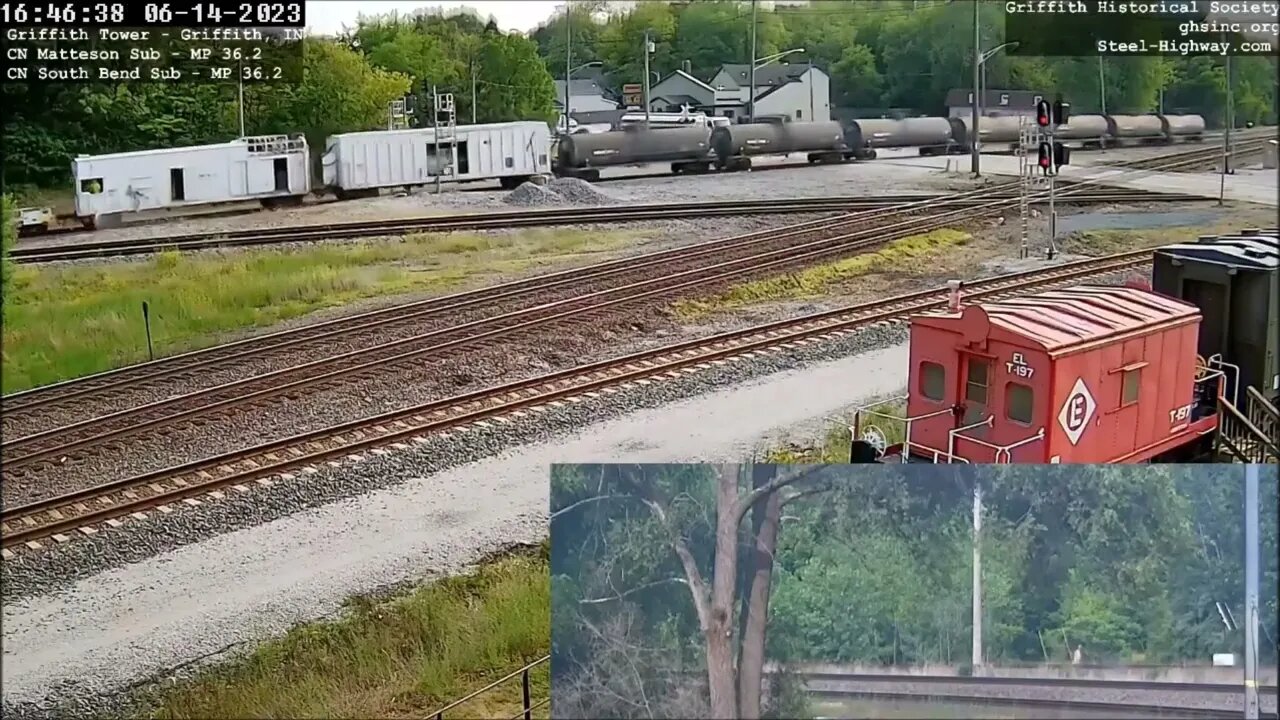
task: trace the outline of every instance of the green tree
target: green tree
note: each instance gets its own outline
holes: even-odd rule
[[[16,223],[16,214],[17,208],[13,198],[8,194],[4,194],[0,200],[0,222],[4,222],[0,229],[0,323],[7,322],[10,308],[12,304],[11,294],[12,290],[13,263],[10,257],[10,252],[16,242],[17,228]]]

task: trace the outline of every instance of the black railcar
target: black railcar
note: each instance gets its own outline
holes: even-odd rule
[[[1237,399],[1243,398],[1246,387],[1253,387],[1274,403],[1280,398],[1280,367],[1276,349],[1280,342],[1280,241],[1277,229],[1255,229],[1222,236],[1204,236],[1193,242],[1174,244],[1157,248],[1153,256],[1152,290],[1198,305],[1203,315],[1198,352],[1204,359],[1218,354],[1225,362],[1240,368],[1235,384]]]

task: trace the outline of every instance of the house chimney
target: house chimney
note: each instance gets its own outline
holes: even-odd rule
[[[960,310],[962,281],[958,280],[952,280],[948,282],[949,295],[948,306],[948,311],[952,313],[958,313]]]
[[[692,74],[692,69],[691,60],[685,59],[682,64],[683,70],[686,74]]]

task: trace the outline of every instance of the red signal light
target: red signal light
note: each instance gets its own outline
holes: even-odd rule
[[[1051,107],[1048,101],[1042,100],[1037,103],[1036,110],[1037,124],[1041,127],[1047,127],[1052,124],[1051,113]]]
[[[1051,146],[1048,142],[1041,142],[1038,147],[1038,163],[1039,167],[1046,169],[1051,167],[1053,159],[1053,150]]]

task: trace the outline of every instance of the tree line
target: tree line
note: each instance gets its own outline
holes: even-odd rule
[[[777,688],[767,703],[762,672],[766,661],[895,664],[942,663],[967,667],[971,658],[972,489],[981,482],[985,505],[982,538],[984,656],[987,663],[1068,662],[1070,648],[1082,645],[1086,662],[1109,664],[1208,664],[1213,653],[1243,653],[1243,611],[1243,470],[1241,466],[982,466],[666,465],[563,465],[552,470],[553,679],[559,714],[568,717],[728,717],[797,716]],[[1277,658],[1276,484],[1270,474],[1261,491],[1260,661],[1267,665]]]
[[[575,66],[598,61],[615,85],[643,80],[641,45],[647,29],[656,45],[650,67],[662,75],[687,65],[704,80],[721,64],[749,62],[752,15],[749,4],[724,0],[688,2],[647,1],[619,9],[598,0],[575,0],[568,16],[562,10],[529,36],[502,32],[473,13],[429,11],[366,17],[336,38],[310,38],[305,42],[302,80],[295,84],[245,86],[245,129],[248,134],[303,133],[314,149],[330,134],[387,127],[389,102],[410,93],[418,100],[413,125],[431,124],[430,91],[454,94],[459,123],[555,118],[554,78],[564,78],[567,21],[572,48],[567,57]],[[807,6],[779,6],[756,17],[757,58],[802,46],[806,51],[788,59],[813,63],[831,75],[833,104],[874,113],[895,107],[919,114],[942,115],[946,91],[972,86],[972,5],[938,0],[816,0]],[[240,133],[235,84],[163,83],[126,85],[99,83],[29,85],[6,83],[2,94],[6,103],[4,177],[8,187],[66,187],[73,156],[227,141]],[[1221,125],[1228,82],[1221,58],[1181,58],[1107,58],[1103,75],[1107,112],[1193,112]],[[987,62],[988,88],[1061,91],[1079,113],[1100,111],[1098,59],[1013,57],[1001,52]],[[1238,124],[1276,122],[1276,58],[1234,58],[1231,81]],[[983,47],[1004,43],[1001,2],[980,5]]]
[[[756,58],[802,47],[805,52],[789,56],[789,62],[812,62],[831,76],[833,105],[867,110],[896,108],[929,115],[945,114],[944,99],[948,90],[973,87],[973,4],[943,0],[815,0],[804,6],[780,5],[773,10],[756,12]],[[599,61],[617,84],[643,82],[642,43],[647,29],[655,45],[650,67],[664,75],[689,64],[695,76],[706,81],[722,63],[749,63],[752,13],[749,3],[720,0],[689,2],[643,2],[624,12],[610,12],[604,0],[581,0],[573,4],[567,31],[563,11],[532,34],[551,73],[561,78],[566,68],[566,45],[571,45],[571,65]],[[986,62],[987,87],[1063,94],[1081,114],[1101,112],[1104,87],[1106,110],[1112,114],[1157,112],[1203,114],[1210,124],[1222,125],[1227,92],[1226,64],[1221,57],[1157,57],[1105,58],[1100,81],[1096,57],[1016,57],[1000,52]],[[1276,57],[1234,57],[1231,71],[1237,124],[1276,122]],[[979,5],[981,44],[985,50],[1006,43],[1002,2],[985,2]]]

